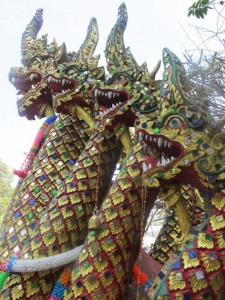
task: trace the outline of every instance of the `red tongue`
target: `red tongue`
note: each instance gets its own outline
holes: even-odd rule
[[[157,166],[158,161],[155,159],[151,157],[147,157],[146,159],[146,163],[149,164],[150,164],[154,167]]]
[[[102,106],[101,108],[104,113],[108,108],[106,106]]]

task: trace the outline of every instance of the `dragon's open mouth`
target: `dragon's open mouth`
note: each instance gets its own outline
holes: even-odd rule
[[[55,97],[61,96],[75,89],[77,85],[77,82],[74,80],[69,79],[64,77],[60,78],[55,77],[51,75],[47,77],[47,81],[53,95],[53,101]]]
[[[181,144],[178,142],[172,141],[165,137],[166,136],[158,135],[153,134],[155,135],[148,134],[143,131],[139,131],[138,136],[139,142],[143,142],[143,147],[145,151],[148,151],[148,158],[145,165],[145,169],[151,169],[154,167],[167,167],[181,156],[183,152]]]
[[[127,93],[122,91],[108,90],[104,90],[97,88],[96,88],[94,92],[94,98],[96,102],[100,107],[102,111],[103,116],[104,115],[118,108],[129,99],[129,97]]]
[[[10,82],[14,85],[19,92],[16,94],[24,96],[25,95],[29,92],[34,90],[39,85],[42,80],[42,75],[37,72],[30,72],[25,75],[21,75],[13,74],[9,76],[9,78]]]

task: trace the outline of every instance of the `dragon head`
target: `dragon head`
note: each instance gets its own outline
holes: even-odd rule
[[[93,115],[94,107],[92,99],[92,88],[95,82],[101,79],[104,79],[104,67],[97,67],[99,58],[99,56],[93,57],[93,54],[98,42],[98,28],[96,19],[92,18],[89,25],[86,38],[77,53],[69,53],[67,62],[58,65],[57,69],[52,70],[46,77],[46,80],[53,96],[53,107],[56,112],[66,114],[77,114],[86,120],[90,127],[93,127],[94,123],[91,116]]]
[[[47,35],[42,36],[40,39],[36,39],[38,33],[42,25],[43,21],[42,17],[43,13],[43,9],[38,9],[31,21],[26,28],[22,36],[21,47],[22,61],[23,67],[12,67],[9,74],[9,81],[15,86],[18,91],[18,98],[17,102],[18,110],[20,116],[25,116],[29,119],[34,119],[36,116],[40,118],[54,114],[52,107],[52,98],[51,91],[48,86],[45,79],[46,74],[53,69],[55,69],[59,63],[66,61],[66,47],[63,43],[59,48],[55,40],[51,43],[47,45]]]
[[[107,119],[107,126],[115,126],[115,123],[122,122],[129,126],[133,126],[136,117],[142,114],[151,114],[154,118],[157,107],[157,99],[160,89],[160,81],[155,81],[155,76],[160,66],[160,61],[151,73],[148,72],[146,64],[139,66],[128,48],[125,48],[123,37],[127,22],[127,11],[124,3],[119,7],[118,14],[118,18],[116,23],[112,29],[108,38],[105,51],[109,75],[106,81],[97,82],[93,92],[93,97],[98,107],[98,112],[101,122],[105,124]]]
[[[140,118],[138,126],[138,139],[142,144],[143,149],[147,150],[147,156],[144,168],[144,174],[146,185],[154,187],[164,185],[159,182],[166,184],[183,183],[187,182],[198,189],[203,184],[208,184],[208,178],[206,169],[212,169],[212,165],[211,156],[215,161],[218,151],[222,152],[222,147],[218,146],[222,140],[223,133],[216,135],[211,141],[209,137],[209,126],[211,121],[206,108],[202,103],[198,103],[187,93],[185,71],[182,64],[176,56],[169,50],[166,47],[163,51],[163,59],[165,70],[163,76],[157,121],[154,121],[144,116]],[[214,173],[216,169],[211,172]]]

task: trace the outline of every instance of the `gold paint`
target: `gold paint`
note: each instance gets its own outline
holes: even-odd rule
[[[102,229],[99,231],[98,236],[99,240],[100,240],[105,237],[109,235],[109,231],[107,228],[103,230]]]
[[[60,245],[66,243],[68,240],[68,236],[66,235],[59,235],[57,236],[57,240],[58,240]]]
[[[195,273],[191,275],[190,274],[189,281],[190,279],[190,284],[193,291],[195,293],[207,287],[207,282],[205,278],[204,278],[200,280],[197,279]]]
[[[113,211],[109,209],[108,209],[106,210],[105,211],[105,215],[107,222],[112,220],[116,218],[118,215],[116,211],[114,209]]]
[[[81,169],[77,171],[76,174],[77,179],[81,180],[79,179],[85,179],[86,177],[86,173],[85,175],[84,170]]]
[[[102,284],[105,289],[110,285],[111,285],[114,279],[113,275],[111,274],[112,275],[108,278],[105,277],[103,273],[100,277],[100,280]],[[115,297],[115,294],[112,295]]]
[[[66,210],[66,207],[63,207],[61,210],[61,212],[63,216],[64,220],[65,219],[68,217],[72,217],[73,215],[73,211],[71,210]]]
[[[89,294],[95,290],[99,286],[100,282],[97,280],[96,279],[94,276],[95,275],[91,275],[87,277],[84,281],[84,285],[86,288]]]
[[[129,131],[130,130],[126,128],[126,130],[121,134],[119,139],[120,139],[121,142],[124,147],[124,151],[126,154],[127,155],[129,154],[132,146],[132,143]]]
[[[221,289],[224,285],[224,278],[222,272],[218,272],[216,275],[210,278],[210,285],[212,286],[212,290],[213,289],[215,294],[217,294]],[[220,294],[217,296],[221,296]]]
[[[199,266],[199,262],[200,263],[197,257],[195,258],[189,258],[189,256],[188,252],[185,252],[182,257],[184,265],[184,268],[187,269],[192,267],[196,267]]]
[[[99,273],[103,271],[107,266],[108,264],[108,262],[102,259],[98,259],[101,257],[98,257],[94,258],[94,265],[98,272]]]
[[[39,281],[39,282],[41,286],[41,288],[45,293],[51,291],[52,289],[52,284],[46,284],[46,281],[42,279],[40,280]]]
[[[116,245],[113,241],[113,239],[111,243],[107,243],[106,240],[102,240],[104,241],[101,241],[101,248],[102,248],[105,253],[106,251],[106,253],[111,251],[114,250],[115,250],[116,246]]]
[[[18,285],[18,286],[13,287],[11,291],[12,293],[12,299],[15,300],[20,299],[23,295],[24,297],[24,291],[22,287],[22,285]]]
[[[84,289],[83,286],[78,288],[76,284],[75,283],[72,287],[72,294],[71,292],[72,295],[70,296],[76,295],[76,297],[78,297],[82,294]],[[69,295],[68,294],[66,299],[68,299]],[[65,291],[64,294],[65,296]]]
[[[225,249],[225,240],[223,236],[223,233],[219,232],[216,233],[217,238],[217,242],[219,246],[219,249]]]
[[[179,293],[175,295],[175,300],[184,300],[184,298],[182,294]]]
[[[211,142],[212,147],[216,150],[220,152],[222,150],[224,153],[224,145],[222,141],[223,140],[225,136],[224,132],[222,133],[216,134],[213,138]]]
[[[205,268],[205,270],[207,273],[211,272],[215,270],[218,270],[220,267],[220,262],[218,261],[216,256],[213,256],[213,252],[210,257],[210,252],[209,254],[203,253],[201,257],[202,260]]]
[[[40,290],[40,286],[36,287],[32,286],[32,282],[28,281],[26,283],[26,296],[29,297],[39,292]]]
[[[198,248],[202,248],[213,249],[214,245],[213,240],[207,240],[206,238],[206,234],[204,233],[200,233],[198,237]]]
[[[125,271],[121,265],[117,265],[117,267],[114,272],[114,276],[115,276],[118,282],[120,282],[122,278],[125,274]]]
[[[184,289],[186,286],[186,284],[184,280],[177,280],[176,277],[176,272],[171,272],[169,275],[168,279],[169,283],[169,287],[171,291],[172,290],[173,292],[173,290]]]
[[[109,223],[110,231],[110,233],[111,231],[113,235],[116,235],[120,233],[123,229],[121,225],[116,225],[115,222],[117,220],[115,220]]]
[[[121,192],[124,190],[128,189],[132,187],[132,182],[131,182],[126,178],[122,179],[120,179],[119,182],[119,186],[120,186],[122,191]]]
[[[118,205],[118,204],[123,202],[124,200],[124,195],[121,193],[116,193],[112,195],[112,200],[114,204],[114,205]]]
[[[180,238],[176,237],[174,242],[179,243],[184,243],[189,237],[190,229],[191,225],[187,207],[185,203],[182,198],[181,191],[177,191],[173,189],[172,189],[171,193],[169,190],[169,195],[166,196],[166,200],[169,207],[169,208],[173,207],[173,208],[177,217],[178,223],[181,230]]]
[[[99,246],[100,248],[98,241],[93,241],[89,246],[91,256],[93,257],[96,256],[99,251]]]
[[[215,231],[219,229],[221,229],[225,227],[225,220],[224,220],[222,215],[218,216],[214,215],[210,218],[211,227],[212,225],[212,230]]]
[[[81,107],[79,106],[73,106],[72,109],[72,113],[73,115],[77,115],[80,119],[84,120],[89,126],[89,130],[92,131],[93,131],[95,124],[94,120],[93,119],[90,114]]]

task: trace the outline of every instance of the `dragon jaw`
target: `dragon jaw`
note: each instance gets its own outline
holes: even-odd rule
[[[42,72],[36,70],[23,73],[21,73],[20,68],[15,68],[10,71],[9,76],[9,80],[14,86],[18,91],[17,95],[18,95],[17,103],[19,115],[21,116],[25,116],[29,119],[35,119],[35,116],[44,117],[43,115],[39,115],[39,110],[41,106],[45,103],[49,103],[51,106],[52,99],[51,92],[46,83]]]

